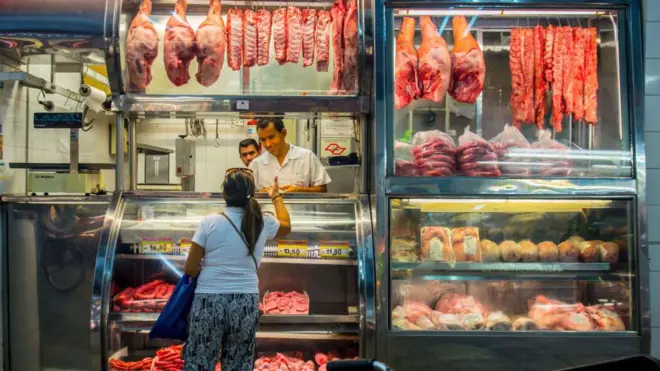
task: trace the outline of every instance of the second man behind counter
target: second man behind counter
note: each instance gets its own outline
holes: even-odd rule
[[[278,177],[281,190],[287,192],[327,192],[327,185],[331,180],[323,165],[314,153],[307,149],[295,146],[286,141],[287,131],[281,118],[267,118],[259,120],[257,127],[259,139],[266,151],[250,163],[249,168],[253,170],[255,182],[257,189],[263,191],[267,190],[273,183],[274,178]]]
[[[247,168],[250,164],[260,154],[259,145],[255,139],[249,138],[248,139],[242,140],[239,144],[239,154],[242,161]]]

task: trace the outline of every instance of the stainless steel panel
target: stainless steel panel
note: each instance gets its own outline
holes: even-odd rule
[[[2,216],[7,222],[7,258],[12,263],[7,265],[8,295],[8,314],[9,338],[4,341],[10,345],[9,370],[36,370],[53,369],[90,370],[90,360],[89,325],[90,321],[89,306],[94,274],[94,264],[108,199],[100,198],[90,203],[81,202],[75,199],[59,198],[57,202],[17,203],[4,203],[6,214]]]

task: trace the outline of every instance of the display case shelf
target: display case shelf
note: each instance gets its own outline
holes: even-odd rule
[[[260,323],[267,324],[359,324],[359,315],[260,315]],[[116,323],[155,323],[160,314],[158,313],[112,313],[109,318]]]
[[[357,266],[357,260],[353,259],[321,259],[290,258],[268,257],[263,257],[261,261],[264,264],[292,264],[315,265],[334,265]],[[118,254],[115,259],[122,260],[164,260],[181,263],[185,262],[187,256],[179,255],[151,255],[129,254]]]
[[[570,273],[590,272],[601,273],[606,273],[611,271],[614,266],[609,263],[553,263],[535,262],[531,263],[519,262],[501,262],[479,263],[460,263],[430,262],[392,262],[391,265],[392,270],[402,270],[423,271],[444,272],[452,274],[462,272],[498,272],[502,273],[509,272],[513,274],[540,273],[556,274],[565,272]]]

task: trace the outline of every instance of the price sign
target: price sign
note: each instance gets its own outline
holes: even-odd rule
[[[291,241],[281,240],[283,241],[278,241],[277,254],[278,257],[285,257],[308,258],[308,245],[307,241]]]
[[[339,242],[325,241],[321,241],[320,246],[320,257],[323,258],[337,259],[338,258],[349,258],[351,249],[348,242]]]
[[[141,241],[141,250],[143,254],[172,254],[173,250],[173,244],[171,239],[167,238],[143,238]]]
[[[180,250],[179,254],[184,255],[188,255],[192,246],[192,241],[189,239],[181,239],[180,242],[179,247],[180,245]]]

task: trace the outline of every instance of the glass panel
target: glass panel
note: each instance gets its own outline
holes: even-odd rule
[[[292,233],[281,239],[268,242],[259,269],[259,288],[262,310],[257,337],[257,353],[262,359],[278,352],[313,363],[315,352],[332,352],[341,357],[353,357],[358,354],[357,335],[359,327],[359,297],[357,289],[357,249],[355,205],[354,200],[285,200],[292,220]],[[124,361],[141,362],[177,342],[149,340],[147,336],[182,272],[192,236],[205,215],[219,213],[226,209],[222,200],[144,199],[127,199],[120,227],[112,275],[111,306],[109,321],[109,356]],[[278,306],[267,305],[266,295],[285,295],[306,297],[308,305],[305,313],[292,313]],[[274,212],[270,199],[262,202],[263,212]]]
[[[164,45],[166,26],[175,9],[172,1],[154,0],[151,14],[144,23],[153,25],[153,29],[149,26],[140,26],[141,33],[136,33],[127,40],[134,18],[142,19],[135,1],[124,0],[120,31],[120,39],[122,71],[127,91],[152,95],[259,95],[282,96],[325,96],[329,94],[335,78],[333,61],[327,62],[325,69],[317,69],[320,48],[314,51],[314,55],[309,66],[303,67],[303,54],[301,50],[297,63],[285,62],[281,63],[277,61],[274,41],[277,30],[275,11],[283,11],[286,15],[286,7],[277,9],[282,3],[275,3],[276,7],[266,2],[243,7],[238,3],[224,6],[221,12],[224,31],[229,30],[228,12],[241,15],[248,10],[255,16],[259,12],[267,12],[272,18],[272,25],[265,28],[271,30],[268,64],[261,66],[243,67],[243,59],[239,62],[237,71],[229,67],[229,41],[225,39],[225,51],[222,55],[221,71],[216,81],[209,72],[199,81],[197,75],[199,66],[197,57],[192,58],[188,71],[189,78],[187,82],[183,72],[173,73],[182,80],[175,85],[166,73]],[[332,95],[357,95],[357,64],[350,62],[358,60],[347,56],[359,53],[356,40],[353,54],[345,52],[342,59],[349,61],[349,66],[341,71],[352,70],[354,79],[342,79],[342,73],[336,74],[339,89],[334,89]],[[289,7],[300,19],[314,12],[314,18],[310,18],[310,25],[326,24],[331,28],[329,8],[333,5],[331,1],[323,1],[304,8]],[[191,27],[191,33],[198,32],[202,23],[206,21],[209,8],[209,1],[189,2],[184,18]],[[157,47],[157,55],[151,67],[152,80],[148,81],[143,67],[129,68],[131,63],[139,63],[139,56],[148,51],[149,41],[155,39],[154,32],[158,39],[158,43],[152,43],[153,47]],[[330,28],[326,28],[329,36],[327,55],[332,61],[335,46],[330,33]],[[217,37],[220,27],[205,25],[209,35]],[[355,27],[357,32],[357,11],[347,13],[353,14]],[[254,34],[257,42],[261,42],[263,36],[257,36],[260,31],[255,30]],[[305,40],[316,35],[312,31]],[[179,31],[183,36],[193,34]],[[193,56],[201,53],[188,53]],[[305,33],[309,27],[303,27]],[[243,52],[248,48],[242,47]],[[349,82],[355,80],[353,85]]]
[[[632,291],[634,276],[632,257],[633,239],[631,232],[631,203],[621,201],[569,200],[494,200],[396,199],[392,201],[390,250],[392,329],[406,330],[581,331],[634,331],[636,327],[634,313]]]
[[[590,10],[492,9],[484,10],[394,9],[392,37],[398,41],[392,54],[395,62],[392,78],[394,96],[393,113],[394,175],[405,176],[538,177],[631,177],[630,130],[622,105],[618,31],[618,16],[616,12]]]

